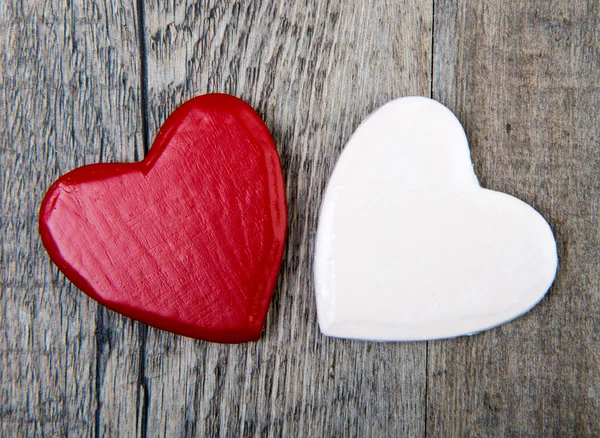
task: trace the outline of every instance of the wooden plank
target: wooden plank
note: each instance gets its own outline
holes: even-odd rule
[[[120,162],[129,162],[140,159],[144,155],[142,112],[139,36],[135,2],[108,1],[80,1],[74,3],[74,15],[90,22],[90,26],[80,29],[76,35],[79,76],[82,87],[77,96],[76,111],[81,115],[75,119],[74,135],[76,144],[89,144],[97,146],[100,156],[93,161]],[[145,423],[144,398],[144,389],[142,381],[145,327],[98,305],[95,323],[95,366],[94,393],[98,404],[95,416],[95,433],[104,436],[131,436],[140,434]]]
[[[455,111],[466,127],[476,171],[484,187],[507,192],[531,204],[549,220],[557,239],[560,262],[557,280],[546,298],[528,314],[508,324],[472,337],[429,343],[427,436],[600,436],[600,210],[598,202],[600,195],[600,49],[600,2],[572,1],[485,2],[436,0],[435,8],[434,41],[434,96]]]
[[[37,235],[37,210],[45,188],[57,174],[83,161],[83,157],[75,153],[71,125],[71,119],[74,97],[70,91],[74,68],[69,54],[72,43],[73,18],[69,9],[58,5],[51,5],[43,11],[31,4],[25,4],[22,9],[14,1],[3,11],[3,39],[2,86],[0,99],[3,104],[2,123],[1,137],[3,174],[2,245],[2,356],[0,360],[2,379],[2,416],[2,435],[37,434],[56,435],[67,432],[69,425],[85,433],[92,428],[96,402],[93,392],[94,365],[93,356],[93,331],[69,330],[83,320],[94,320],[95,305],[80,299],[50,265]],[[69,366],[70,348],[80,351],[82,361]],[[71,385],[70,400],[67,400],[67,385]]]
[[[0,418],[3,436],[44,434],[105,435],[305,435],[480,436],[599,436],[600,363],[599,208],[599,117],[600,47],[598,2],[462,2],[436,1],[434,43],[434,96],[456,111],[468,132],[476,170],[484,186],[510,193],[534,205],[550,222],[556,232],[561,260],[558,280],[547,298],[532,312],[507,325],[470,338],[429,343],[427,390],[425,344],[376,344],[325,339],[318,333],[312,287],[312,241],[324,184],[349,134],[368,113],[394,96],[430,93],[431,4],[402,1],[397,4],[306,0],[298,3],[244,2],[149,2],[145,16],[132,3],[81,1],[63,4],[13,0],[0,5],[0,68],[2,192],[2,279],[0,327]],[[288,185],[290,232],[282,273],[263,339],[258,344],[220,346],[169,335],[133,322],[101,308],[70,286],[49,262],[37,237],[37,210],[45,189],[56,176],[86,162],[132,160],[142,156],[144,136],[152,137],[169,112],[190,96],[211,91],[229,92],[247,100],[264,116],[279,146]],[[142,105],[137,22],[146,18],[148,107]],[[142,116],[148,111],[147,130]]]
[[[135,8],[116,1],[39,2],[14,0],[1,7],[2,78],[0,96],[3,106],[0,136],[2,148],[2,236],[2,321],[0,414],[3,436],[116,434],[117,429],[125,435],[135,434],[139,387],[139,328],[125,319],[103,309],[71,286],[50,262],[42,247],[37,231],[37,213],[44,192],[57,176],[83,164],[106,160],[133,161],[136,149],[143,150],[141,143],[137,33]]]
[[[146,44],[148,51],[149,135],[151,139],[172,109],[190,97],[208,92],[227,92],[245,99],[263,116],[278,146],[286,177],[289,208],[289,238],[278,287],[268,318],[266,333],[257,344],[226,346],[193,341],[151,329],[148,333],[146,371],[149,399],[148,430],[152,435],[247,436],[420,436],[424,434],[425,368],[425,344],[372,344],[327,339],[318,332],[312,277],[313,240],[322,190],[342,148],[359,122],[378,106],[395,97],[406,95],[430,95],[431,1],[401,1],[391,6],[385,2],[303,0],[296,2],[247,1],[191,2],[179,0],[164,2],[154,1],[146,3]]]

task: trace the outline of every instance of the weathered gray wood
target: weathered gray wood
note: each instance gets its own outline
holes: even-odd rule
[[[2,149],[2,269],[1,378],[0,413],[3,436],[116,434],[117,428],[124,435],[133,435],[138,427],[135,422],[139,396],[139,328],[123,318],[103,309],[69,284],[50,262],[42,247],[37,230],[37,214],[43,194],[57,176],[83,164],[107,160],[134,160],[136,148],[143,151],[140,118],[138,37],[135,7],[116,1],[39,2],[15,0],[1,5],[1,87],[0,142]]]
[[[364,116],[391,98],[407,94],[430,95],[431,1],[402,1],[391,7],[384,2],[306,0],[295,2],[248,1],[236,2],[147,2],[146,10],[149,104],[149,129],[151,136],[176,106],[192,96],[209,92],[227,92],[245,99],[262,115],[273,134],[283,161],[289,206],[289,238],[278,288],[269,314],[266,332],[257,344],[234,346],[207,344],[152,330],[148,333],[146,366],[149,394],[148,431],[155,435],[179,436],[188,433],[201,436],[271,436],[342,436],[347,433],[362,436],[423,436],[425,421],[425,344],[368,344],[323,338],[317,329],[312,276],[313,239],[323,187],[344,144]]]
[[[52,2],[9,0],[0,3],[0,148],[2,168],[2,286],[0,301],[0,417],[2,436],[36,435],[181,436],[600,436],[600,205],[600,45],[598,1],[454,2],[448,0],[383,2],[302,0],[298,2],[244,1],[97,1]],[[138,324],[98,306],[74,288],[51,266],[37,235],[37,209],[46,188],[60,174],[88,162],[138,160],[172,109],[195,94],[226,91],[249,101],[267,121],[282,155],[290,209],[289,240],[265,335],[257,344],[221,346],[175,336]],[[508,192],[532,204],[551,222],[558,240],[561,263],[556,285],[536,309],[511,323],[473,337],[428,343],[382,344],[329,339],[319,335],[313,296],[312,255],[318,209],[325,183],[345,142],[361,120],[371,111],[391,98],[404,95],[429,95],[433,76],[433,96],[454,110],[466,127],[477,174],[485,187]]]
[[[549,220],[557,239],[560,262],[557,280],[547,296],[534,310],[513,322],[472,337],[429,343],[427,436],[561,436],[600,436],[600,138],[600,4],[596,1],[561,1],[493,2],[437,0],[434,30],[434,96],[454,110],[465,125],[477,174],[485,187],[510,193],[531,204]]]

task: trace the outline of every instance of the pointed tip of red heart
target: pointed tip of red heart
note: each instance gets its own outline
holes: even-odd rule
[[[240,99],[225,94],[212,94],[197,97],[183,104],[171,115],[160,130],[147,157],[142,162],[122,164],[93,164],[76,169],[61,177],[51,186],[42,203],[39,221],[42,242],[55,264],[82,291],[111,309],[152,326],[179,334],[212,342],[233,343],[256,341],[260,338],[277,278],[285,244],[287,213],[284,182],[277,150],[265,124],[251,107]]]

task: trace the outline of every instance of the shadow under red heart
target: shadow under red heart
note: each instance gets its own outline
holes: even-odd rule
[[[43,243],[55,264],[82,291],[109,308],[150,325],[175,333],[209,341],[232,343],[259,340],[277,278],[285,244],[287,216],[284,182],[277,150],[266,126],[253,109],[241,100],[228,95],[212,94],[190,100],[175,111],[162,127],[147,157],[139,163],[119,164],[97,164],[81,167],[59,178],[50,188],[43,201],[40,214],[40,231]]]

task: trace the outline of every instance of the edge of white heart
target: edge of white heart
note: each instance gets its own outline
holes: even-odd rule
[[[554,280],[558,264],[555,240],[549,225],[542,216],[529,205],[509,195],[481,188],[473,170],[468,144],[463,128],[452,112],[436,101],[422,97],[406,97],[391,101],[370,115],[358,128],[347,143],[331,176],[322,203],[317,234],[314,267],[319,325],[323,335],[345,338],[386,341],[405,341],[449,338],[476,333],[505,323],[529,311],[544,297]]]

